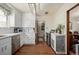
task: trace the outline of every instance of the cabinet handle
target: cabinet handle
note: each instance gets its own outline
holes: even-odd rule
[[[5,46],[5,51],[7,48],[7,46]]]
[[[3,46],[1,50],[3,52],[4,51],[3,48]]]

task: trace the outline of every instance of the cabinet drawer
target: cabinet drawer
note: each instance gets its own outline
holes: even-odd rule
[[[3,45],[5,43],[11,42],[11,38],[5,38],[1,40],[0,41],[0,45]]]

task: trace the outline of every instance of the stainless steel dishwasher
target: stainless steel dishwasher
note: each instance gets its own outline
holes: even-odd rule
[[[20,35],[16,35],[12,37],[12,54],[14,54],[20,47]]]

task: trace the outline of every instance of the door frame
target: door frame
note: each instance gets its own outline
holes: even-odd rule
[[[69,28],[70,16],[70,11],[74,9],[79,6],[79,3],[77,3],[77,4],[68,10],[67,10],[66,14],[67,12],[67,54],[69,54],[70,50],[69,51],[70,47],[70,38],[69,40],[70,36],[69,38],[69,32],[70,26]]]

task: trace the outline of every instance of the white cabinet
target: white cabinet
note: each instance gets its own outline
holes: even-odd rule
[[[20,47],[22,47],[24,43],[24,35],[26,34],[21,34],[20,37]]]
[[[0,39],[0,55],[11,55],[11,38],[9,37],[10,38],[6,38]]]
[[[66,50],[65,49],[65,35],[63,34],[55,34],[51,33],[51,46],[57,54],[65,54]]]
[[[14,54],[20,47],[20,35],[14,35],[16,36],[12,36],[12,54]]]
[[[19,11],[15,11],[15,26],[17,27],[21,27],[22,25],[22,13]]]
[[[20,11],[14,10],[12,12],[8,17],[8,26],[11,27],[21,27],[22,25],[22,13]]]
[[[33,29],[33,27],[25,27],[24,29],[23,27],[24,37],[24,44],[35,44],[35,33]]]

